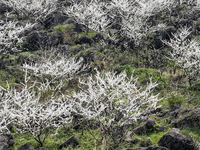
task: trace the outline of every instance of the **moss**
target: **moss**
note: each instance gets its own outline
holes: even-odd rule
[[[95,54],[100,55],[104,55],[104,54],[98,51],[95,51]]]
[[[89,49],[85,49],[78,52],[74,57],[76,57],[81,54],[85,55],[87,51],[91,50],[93,48],[87,48]]]
[[[176,106],[181,106],[181,104],[182,104],[184,100],[184,96],[180,94],[177,94],[171,93],[170,97],[167,98],[167,101],[170,108],[172,108]]]
[[[64,25],[64,29],[67,30],[72,30],[73,29],[73,25],[69,24],[65,24],[67,25]]]
[[[87,33],[88,32],[83,32],[79,33],[78,38],[81,38],[82,36],[86,36],[90,38],[91,38],[97,34],[99,33],[95,31],[90,31]]]
[[[71,45],[71,50],[73,50],[77,48],[80,48],[82,46],[80,45],[73,45],[72,47]]]
[[[75,135],[79,140],[79,145],[74,149],[79,150],[92,150],[96,148],[99,149],[100,149],[101,144],[97,144],[96,138],[97,140],[101,140],[101,137],[99,132],[97,129],[88,131],[86,130],[83,131],[79,129],[80,130],[69,129],[63,128],[61,128],[57,130],[57,134],[55,134],[49,135],[44,144],[45,149],[48,150],[58,150],[59,145],[66,141],[68,139],[73,135]],[[39,145],[38,144],[30,134],[16,134],[14,135],[15,143],[12,149],[13,150],[14,150],[19,147],[28,142],[30,142],[36,149]],[[95,139],[93,136],[91,135],[95,135]]]

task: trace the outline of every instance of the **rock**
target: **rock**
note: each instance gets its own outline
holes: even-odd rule
[[[14,140],[13,136],[10,134],[1,134],[0,137],[0,150],[6,150],[11,148],[14,144],[15,143]]]
[[[133,132],[140,135],[143,134],[145,134],[151,130],[152,130],[153,126],[154,128],[155,123],[155,119],[153,118],[149,118],[144,124],[134,129]]]
[[[167,26],[165,30],[166,35],[166,39],[168,40],[172,37],[172,33],[173,34],[178,30],[173,26]]]
[[[150,111],[151,114],[155,114],[161,112],[162,111],[162,107],[158,107]],[[161,76],[161,74],[156,74],[159,76]]]
[[[94,42],[93,41],[91,38],[84,36],[83,36],[78,40],[77,44],[86,44],[86,43],[90,45]]]
[[[192,21],[189,17],[188,19],[183,19],[179,20],[179,24],[182,28],[183,26],[192,27],[193,25],[193,19]]]
[[[79,146],[79,141],[77,137],[73,135],[72,137],[71,137],[66,141],[59,146],[59,149],[66,148],[69,146],[72,146],[74,149],[78,144]]]
[[[55,10],[55,11],[46,16],[41,23],[46,29],[50,29],[50,28],[59,24],[61,24],[69,18],[69,16],[65,13],[61,11],[57,10]]]
[[[93,41],[97,42],[103,39],[104,38],[103,35],[98,33],[99,34],[97,34],[94,36],[92,38]]]
[[[64,37],[63,34],[64,33],[58,32],[49,37],[47,44],[48,42],[48,46],[54,46],[59,44],[62,43],[63,37]]]
[[[27,40],[26,48],[30,50],[31,51],[40,49],[40,48],[45,46],[47,42],[48,39],[47,32],[35,31],[31,32],[31,33],[27,35],[26,42]]]
[[[117,35],[118,31],[119,30],[114,29],[110,29],[108,33],[109,35],[109,36],[113,37],[113,36]]]
[[[36,150],[45,150],[45,148],[44,147],[40,147]]]
[[[87,28],[85,25],[77,23],[75,23],[74,26],[74,31],[79,33],[82,32],[86,32]]]
[[[34,150],[34,148],[31,143],[27,142],[29,143],[26,143],[20,147],[15,150]]]
[[[10,65],[10,60],[6,58],[2,58],[1,60],[0,58],[0,69],[5,69],[5,67]]]
[[[0,14],[3,14],[8,11],[11,11],[11,8],[9,7],[4,3],[2,2],[4,1],[0,0]]]
[[[161,137],[162,138],[158,141],[158,145],[161,146],[163,146],[169,148],[171,150],[192,150],[196,147],[193,145],[195,145],[193,141],[186,136],[181,133],[180,134],[180,130],[176,128],[172,128],[171,131]]]
[[[158,126],[157,129],[157,131],[162,132],[166,132],[167,130],[168,129],[164,126]]]
[[[59,52],[65,55],[70,51],[70,46],[68,45],[58,45]]]
[[[154,45],[155,49],[160,49],[163,45],[162,39],[163,40],[164,39],[161,35],[161,33],[157,31],[154,39]]]
[[[147,147],[133,148],[129,148],[124,150],[171,150],[165,147],[157,146],[153,146],[155,147]]]
[[[147,137],[149,138],[145,138],[140,142],[140,146],[143,147],[151,146],[152,144],[151,138]]]
[[[182,107],[180,107],[180,108],[174,111],[171,115],[171,125],[174,127],[182,128],[190,126],[196,126],[200,125],[200,122],[198,124],[198,120],[200,121],[199,118],[200,120],[199,116],[200,118],[200,113],[193,112],[195,111],[191,109],[186,109]]]

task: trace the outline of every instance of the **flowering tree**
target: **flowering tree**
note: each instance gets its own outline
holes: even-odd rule
[[[74,98],[76,109],[80,116],[87,120],[91,120],[95,121],[100,124],[101,130],[103,136],[110,135],[116,145],[122,140],[126,134],[126,130],[127,125],[131,124],[139,118],[141,114],[150,109],[155,108],[158,101],[158,95],[153,95],[151,94],[154,87],[158,85],[157,83],[152,83],[152,81],[144,87],[137,88],[137,79],[132,76],[128,79],[125,71],[117,75],[113,72],[100,73],[99,71],[95,71],[98,72],[93,76],[88,77],[86,81],[81,81],[79,82],[88,88],[82,90],[79,94],[74,92],[72,97]],[[121,128],[126,129],[121,132],[119,129]]]
[[[0,124],[1,126],[0,131],[3,132],[11,123],[15,125],[18,131],[24,133],[26,132],[31,134],[38,143],[42,146],[44,143],[47,136],[51,133],[57,128],[63,125],[71,122],[73,117],[72,112],[75,113],[76,111],[74,108],[74,101],[67,96],[61,89],[65,86],[65,82],[73,78],[74,76],[82,71],[85,71],[88,66],[82,64],[82,59],[79,60],[68,58],[57,53],[56,57],[54,52],[54,55],[50,56],[42,57],[42,59],[34,64],[24,64],[23,69],[25,74],[24,83],[21,83],[20,88],[14,87],[9,87],[6,89],[1,86],[0,95]]]
[[[176,1],[170,0],[156,0],[158,1],[152,0],[141,0],[135,1],[127,0],[123,1],[117,0],[113,0],[109,2],[101,2],[101,0],[95,0],[88,2],[84,1],[79,3],[74,2],[71,6],[66,12],[70,14],[76,18],[77,18],[78,22],[79,22],[85,25],[89,28],[96,31],[101,31],[105,33],[114,22],[116,17],[120,17],[121,18],[121,22],[119,22],[122,28],[120,34],[121,32],[122,37],[126,36],[134,40],[137,45],[140,41],[143,36],[150,33],[155,30],[155,28],[161,27],[161,24],[157,27],[152,27],[148,22],[150,17],[153,16],[162,11],[173,6],[175,2]]]
[[[12,8],[15,12],[15,15],[16,13],[18,19],[27,19],[31,17],[35,17],[33,18],[36,19],[43,15],[47,15],[48,13],[54,11],[56,7],[55,2],[56,4],[57,0],[2,0],[5,4]]]
[[[173,33],[173,38],[170,39],[170,41],[162,41],[166,44],[171,47],[172,47],[173,51],[170,53],[172,58],[171,59],[175,61],[178,66],[183,70],[184,75],[188,76],[190,85],[192,84],[191,82],[198,77],[200,70],[200,44],[197,40],[193,39],[190,39],[189,36],[191,32],[190,31],[189,32],[190,28],[184,27],[182,28],[180,28],[174,35]]]
[[[48,50],[42,53],[41,59],[37,62],[33,63],[28,62],[28,63],[23,64],[23,68],[26,69],[30,70],[33,74],[33,75],[38,77],[43,80],[46,75],[47,78],[47,74],[49,78],[50,76],[51,82],[68,81],[72,79],[78,74],[81,72],[87,71],[89,67],[89,65],[87,64],[83,64],[83,58],[78,58],[80,59],[74,58],[69,58],[69,57],[58,52],[57,51],[59,50],[55,49],[50,49],[52,50]]]
[[[22,133],[30,133],[38,143],[42,146],[47,136],[51,133],[57,128],[67,123],[70,123],[72,118],[71,114],[73,102],[65,96],[61,94],[56,94],[59,93],[63,85],[62,81],[55,87],[50,85],[53,84],[47,80],[43,84],[42,82],[32,81],[30,76],[28,76],[26,70],[25,75],[25,83],[22,83],[22,88],[20,89],[8,87],[7,89],[1,88],[2,90],[0,91],[1,95],[0,99],[2,104],[0,111],[1,116],[0,121],[4,128],[1,127],[1,132],[4,129],[7,129],[7,125],[12,124],[16,126],[18,131]],[[45,93],[45,97],[43,96]]]
[[[10,21],[9,22],[5,22],[1,27],[0,25],[0,53],[8,53],[21,51],[17,49],[16,46],[22,43],[23,43],[24,38],[22,37],[24,36],[20,36],[24,31],[29,29],[33,27],[34,25],[35,24],[28,23],[24,26],[22,26],[18,25],[18,22],[14,22]]]

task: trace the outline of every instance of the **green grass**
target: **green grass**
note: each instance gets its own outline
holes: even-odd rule
[[[54,27],[55,30],[63,33],[65,30],[72,30],[73,28],[74,27],[70,24],[65,24],[67,25],[58,25]]]
[[[73,56],[75,57],[79,56],[81,54],[85,55],[87,51],[91,50],[93,48],[87,48],[89,49],[85,49],[80,51],[75,55]]]
[[[99,131],[97,129],[95,130],[90,130],[90,132],[86,130],[83,131],[79,129],[80,130],[75,130],[73,129],[67,130],[63,128],[58,130],[58,134],[56,135],[49,135],[47,139],[45,141],[44,146],[46,150],[58,150],[59,145],[66,141],[68,139],[73,135],[75,135],[79,140],[79,145],[74,149],[77,150],[94,150],[95,148],[99,149],[102,145],[103,144],[98,144],[98,142],[94,139],[97,138],[100,142],[101,138]],[[14,150],[19,147],[28,142],[29,142],[36,148],[40,146],[38,144],[30,134],[16,134],[14,135],[15,143],[12,149],[13,150]],[[95,138],[93,137],[92,134],[95,135]],[[69,149],[71,148],[67,148],[68,150]],[[65,149],[66,149],[66,148],[62,148]]]
[[[86,36],[90,38],[91,38],[97,34],[99,33],[95,31],[90,31],[87,33],[88,32],[83,32],[79,33],[78,38],[81,38],[82,36]]]

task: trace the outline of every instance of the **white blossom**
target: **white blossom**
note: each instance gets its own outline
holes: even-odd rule
[[[18,89],[14,87],[9,87],[6,89],[1,86],[0,97],[0,105],[1,103],[0,112],[0,124],[1,126],[0,131],[3,132],[6,127],[11,123],[17,127],[17,131],[24,133],[30,133],[36,140],[38,142],[42,145],[46,138],[42,139],[42,136],[46,134],[47,135],[53,131],[57,128],[63,125],[71,122],[72,118],[71,112],[74,112],[73,107],[73,102],[67,96],[62,94],[58,94],[60,90],[64,84],[61,81],[56,87],[50,85],[53,83],[47,82],[43,83],[31,80],[31,76],[28,76],[28,72],[26,70],[25,75],[25,79],[24,83],[21,83],[22,88]],[[48,81],[47,79],[44,81]]]
[[[181,27],[174,35],[173,33],[173,38],[170,39],[170,41],[163,41],[166,45],[170,46],[174,50],[170,53],[171,55],[171,59],[175,61],[178,66],[182,68],[184,74],[190,78],[191,80],[192,78],[194,79],[198,76],[200,69],[200,44],[198,40],[192,39],[189,38],[190,32],[191,34],[190,28],[185,27]]]
[[[158,95],[155,96],[151,94],[153,89],[159,84],[153,82],[152,84],[151,79],[149,84],[144,87],[137,88],[137,79],[132,76],[128,79],[126,74],[127,73],[123,72],[117,75],[117,74],[113,72],[109,72],[101,73],[99,71],[95,71],[98,72],[93,76],[88,77],[86,81],[78,81],[82,84],[88,88],[78,93],[74,93],[72,97],[76,99],[77,111],[86,119],[91,120],[95,119],[99,120],[103,124],[109,127],[112,127],[114,123],[120,126],[130,124],[137,120],[141,113],[151,108],[155,108],[158,101]],[[122,117],[120,119],[116,122],[117,117],[117,113],[121,113]],[[148,105],[142,109],[142,106],[146,105],[147,103]]]
[[[43,55],[39,61],[34,63],[30,63],[30,62],[23,64],[23,68],[26,69],[33,71],[33,74],[41,78],[44,76],[42,75],[50,75],[52,80],[63,80],[68,81],[73,78],[74,78],[75,75],[88,70],[89,69],[89,65],[85,64],[84,66],[83,62],[83,58],[78,59],[76,58],[70,58],[67,56],[60,53],[56,53],[56,50],[50,50],[43,54]]]
[[[22,19],[26,19],[31,17],[35,17],[33,18],[36,19],[43,15],[46,15],[56,9],[56,5],[54,4],[58,1],[56,0],[3,0],[4,3],[10,7],[13,8],[18,18]]]
[[[23,43],[24,39],[25,38],[21,35],[24,31],[29,29],[33,27],[35,24],[28,23],[24,26],[20,26],[17,22],[8,21],[10,22],[6,22],[1,26],[0,27],[0,53],[5,53],[16,52],[21,51],[17,49],[16,46],[22,43]]]

